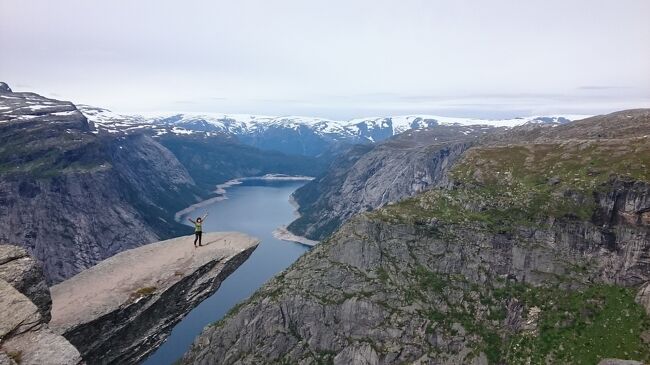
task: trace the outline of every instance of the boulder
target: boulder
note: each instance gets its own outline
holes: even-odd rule
[[[17,290],[28,298],[37,306],[42,317],[45,322],[49,322],[52,303],[50,295],[49,289],[46,283],[41,263],[29,256],[26,250],[17,246],[9,245],[0,245],[0,278],[10,284]]]

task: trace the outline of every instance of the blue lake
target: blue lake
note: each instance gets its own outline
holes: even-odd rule
[[[205,326],[222,318],[230,308],[247,298],[272,277],[290,265],[310,248],[306,246],[276,239],[272,233],[277,227],[290,223],[294,218],[294,209],[289,202],[290,195],[307,181],[244,180],[242,184],[233,186],[227,189],[227,199],[200,208],[189,214],[193,217],[210,213],[203,226],[203,231],[239,231],[259,238],[261,242],[250,258],[223,282],[217,292],[197,306],[180,322],[176,325],[167,341],[152,354],[143,364],[152,365],[160,365],[171,364],[184,354]]]

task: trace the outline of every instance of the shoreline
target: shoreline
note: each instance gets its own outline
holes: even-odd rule
[[[229,180],[221,184],[216,185],[213,191],[214,194],[219,194],[221,195],[206,199],[191,205],[175,213],[174,218],[176,222],[182,223],[181,218],[186,215],[200,208],[210,204],[228,199],[226,195],[226,189],[233,186],[241,184],[245,181],[256,180],[269,180],[300,181],[310,181],[314,179],[314,177],[299,175],[269,174],[259,176],[245,177]],[[295,213],[297,212],[297,208],[291,198],[290,203],[296,207]]]
[[[287,230],[287,225],[282,225],[274,230],[272,233],[275,238],[285,241],[290,242],[302,244],[311,247],[313,247],[321,241],[311,240],[306,237],[297,235]],[[292,193],[289,198],[289,202],[294,208],[294,220],[300,218],[301,216],[298,210],[299,209],[299,205],[295,200]]]
[[[319,241],[311,240],[305,237],[296,235],[287,230],[286,226],[283,225],[275,229],[272,233],[274,237],[280,240],[295,243],[301,244],[306,246],[313,247],[321,242]]]

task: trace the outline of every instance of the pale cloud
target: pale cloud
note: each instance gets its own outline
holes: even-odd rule
[[[188,1],[0,0],[0,80],[7,81],[15,90],[27,90],[122,111],[157,111],[174,110],[277,114],[302,114],[341,118],[388,113],[445,113],[449,115],[510,116],[514,113],[565,112],[593,114],[631,107],[650,107],[650,1],[644,0],[484,0],[462,1],[397,0],[315,1],[292,0]]]

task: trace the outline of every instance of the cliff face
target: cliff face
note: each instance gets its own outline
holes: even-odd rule
[[[193,237],[187,236],[147,245],[120,253],[51,288],[53,303],[51,327],[57,333],[62,335],[78,348],[87,364],[104,364],[108,363],[137,364],[164,342],[174,325],[179,321],[193,308],[216,291],[224,280],[247,259],[257,246],[258,240],[239,233],[208,233],[203,236],[204,247],[195,248],[192,243]]]
[[[173,212],[196,201],[203,190],[197,188],[186,170],[170,152],[149,137],[138,135],[101,135],[93,133],[85,118],[72,103],[48,99],[32,93],[14,93],[0,92],[0,181],[0,239],[21,245],[44,263],[45,275],[49,282],[57,282],[78,272],[115,253],[169,236],[188,233],[190,229],[173,221]]]
[[[467,127],[437,125],[425,130],[410,131],[375,146],[356,146],[333,162],[328,172],[296,191],[293,197],[299,205],[300,217],[287,227],[291,232],[313,239],[319,240],[328,236],[353,215],[374,209],[446,182],[445,174],[460,155],[475,143],[476,139],[494,128],[475,126]]]
[[[247,364],[277,362],[310,364],[325,363],[397,364],[402,363],[437,364],[540,363],[593,364],[607,358],[650,359],[650,186],[650,112],[632,111],[583,122],[570,128],[527,131],[468,151],[449,173],[451,182],[406,200],[354,218],[218,323],[206,329],[183,359],[184,363],[209,364],[214,362]],[[612,132],[614,123],[620,127],[620,133]]]
[[[14,246],[0,245],[0,309],[0,364],[14,365],[18,364],[29,365],[60,364],[70,365],[82,363],[79,352],[64,338],[52,332],[48,326],[50,316],[51,300],[49,290],[45,284],[45,280],[41,266],[33,258],[29,257],[24,249]]]
[[[219,136],[198,138],[172,135],[156,139],[140,132],[138,128],[108,131],[94,128],[73,103],[43,97],[33,93],[13,92],[4,82],[0,88],[0,228],[0,240],[24,247],[43,263],[48,283],[57,283],[104,259],[124,250],[162,239],[191,233],[191,228],[174,221],[174,213],[204,198],[211,196],[214,185],[233,178],[269,173],[318,174],[324,166],[315,158],[264,152]]]

